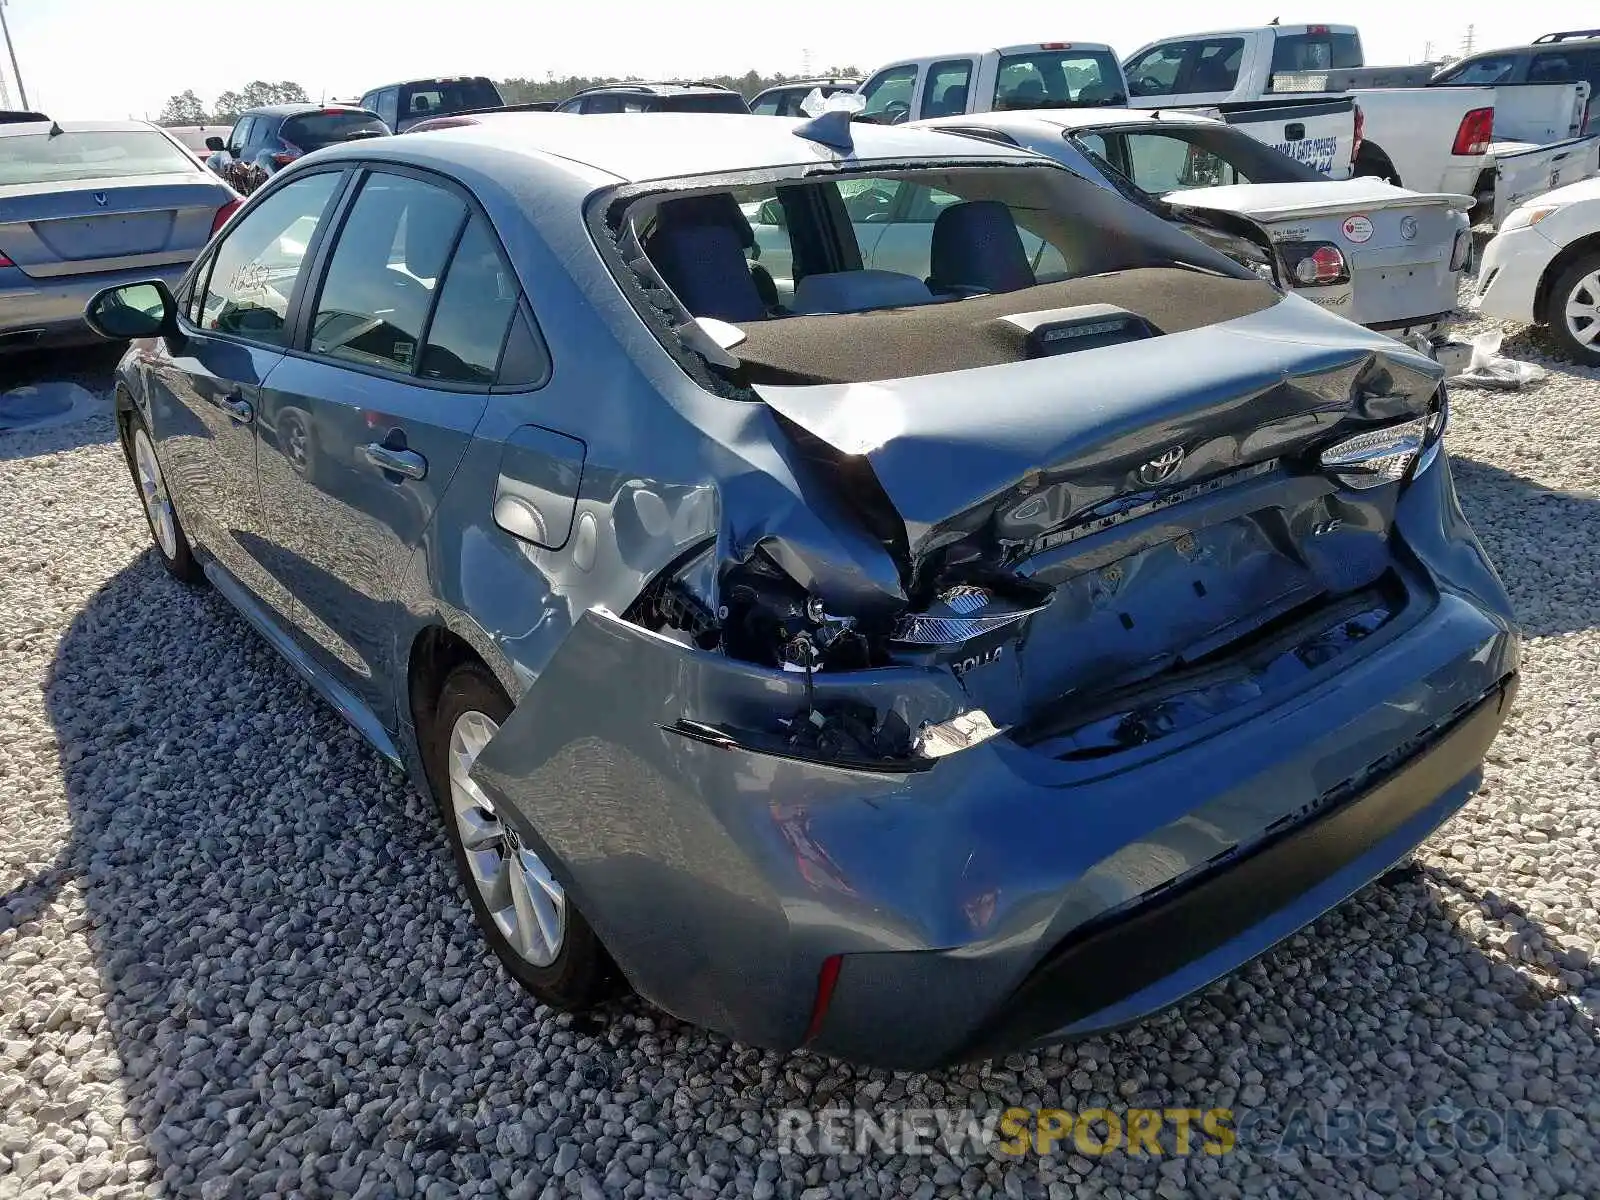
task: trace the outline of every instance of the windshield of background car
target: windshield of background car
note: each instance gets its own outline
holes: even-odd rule
[[[1002,56],[999,60],[993,106],[994,110],[1121,105],[1126,103],[1121,72],[1114,55],[1103,51],[1041,51]]]
[[[64,182],[189,172],[196,168],[195,159],[161,133],[137,130],[122,132],[64,132],[52,137],[45,133],[11,135],[0,139],[0,186],[36,183]]]
[[[400,100],[400,117],[440,115],[472,109],[493,108],[501,105],[502,100],[493,84],[486,78],[479,79],[439,80],[409,85],[402,89]]]
[[[1515,70],[1518,61],[1514,55],[1497,55],[1472,60],[1454,67],[1440,74],[1430,81],[1431,85],[1449,84],[1459,86],[1489,86],[1507,81]]]
[[[285,139],[307,151],[342,142],[357,136],[382,136],[389,132],[383,122],[369,114],[358,112],[322,112],[293,117],[284,123],[281,133]]]

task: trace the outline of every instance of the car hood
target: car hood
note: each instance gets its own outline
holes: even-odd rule
[[[1446,193],[1419,193],[1372,178],[1359,178],[1351,180],[1238,185],[1180,190],[1164,194],[1163,200],[1173,206],[1230,211],[1260,220],[1294,219],[1315,216],[1334,216],[1420,206],[1443,205],[1455,211],[1466,212],[1473,202],[1469,196]]]
[[[1148,342],[1134,342],[997,366],[867,383],[756,387],[766,404],[845,460],[864,458],[902,523],[913,575],[927,555],[981,530],[1003,526],[1023,540],[1083,519],[1108,502],[1151,491],[1140,470],[1180,447],[1182,467],[1161,479],[1164,490],[1291,456],[1334,436],[1339,427],[1424,413],[1443,374],[1431,359],[1291,295],[1273,306],[1235,320],[1161,337],[1156,353]]]

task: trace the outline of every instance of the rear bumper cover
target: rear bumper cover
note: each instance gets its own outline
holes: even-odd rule
[[[175,288],[191,264],[187,263],[127,271],[99,272],[48,278],[32,278],[17,268],[0,268],[0,353],[40,346],[103,343],[84,321],[84,310],[91,299],[101,290],[122,284],[158,279]]]
[[[1160,1009],[1254,957],[1381,873],[1466,801],[1477,785],[1482,752],[1505,715],[1501,692],[1517,670],[1518,638],[1503,589],[1459,512],[1444,457],[1400,498],[1397,525],[1428,586],[1404,632],[1282,703],[1180,748],[1153,746],[1092,762],[1061,762],[1000,737],[914,773],[859,770],[692,740],[671,729],[682,718],[740,727],[793,703],[800,679],[692,651],[598,611],[583,616],[481,756],[474,773],[556,870],[636,990],[669,1012],[748,1042],[785,1049],[805,1042],[823,962],[839,955],[838,983],[810,1046],[824,1053],[888,1066],[920,1069],[1119,1025]],[[887,670],[817,678],[818,688],[844,688],[939,721],[968,706],[957,680],[943,672]]]

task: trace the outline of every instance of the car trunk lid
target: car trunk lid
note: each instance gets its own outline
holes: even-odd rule
[[[169,265],[189,261],[208,240],[217,211],[233,197],[220,183],[191,172],[142,178],[136,183],[114,183],[103,180],[16,186],[0,192],[0,249],[27,274],[38,279],[94,272]]]
[[[905,534],[900,549],[913,610],[942,618],[1002,611],[1010,581],[1023,581],[1012,608],[1049,599],[1031,618],[954,647],[901,646],[905,659],[949,663],[997,722],[1027,721],[1070,694],[1084,696],[1200,662],[1272,623],[1375,584],[1394,565],[1388,545],[1396,489],[1348,492],[1317,467],[1318,450],[1346,435],[1425,414],[1439,385],[1438,366],[1393,341],[1288,301],[1249,317],[1160,339],[1160,345],[1116,345],[1000,366],[874,383],[756,389],[818,459],[867,464]],[[976,582],[997,606],[978,612],[950,597]]]

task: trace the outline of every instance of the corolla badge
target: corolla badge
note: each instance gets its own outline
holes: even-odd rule
[[[1143,464],[1138,471],[1138,477],[1141,483],[1148,485],[1159,484],[1172,476],[1184,460],[1185,450],[1180,446],[1171,448],[1159,456]]]
[[[1418,222],[1414,216],[1407,215],[1400,220],[1400,232],[1403,239],[1409,241],[1414,241],[1418,233]]]
[[[96,205],[102,207],[108,206],[109,200],[108,194],[104,192],[94,192],[93,199]]]

